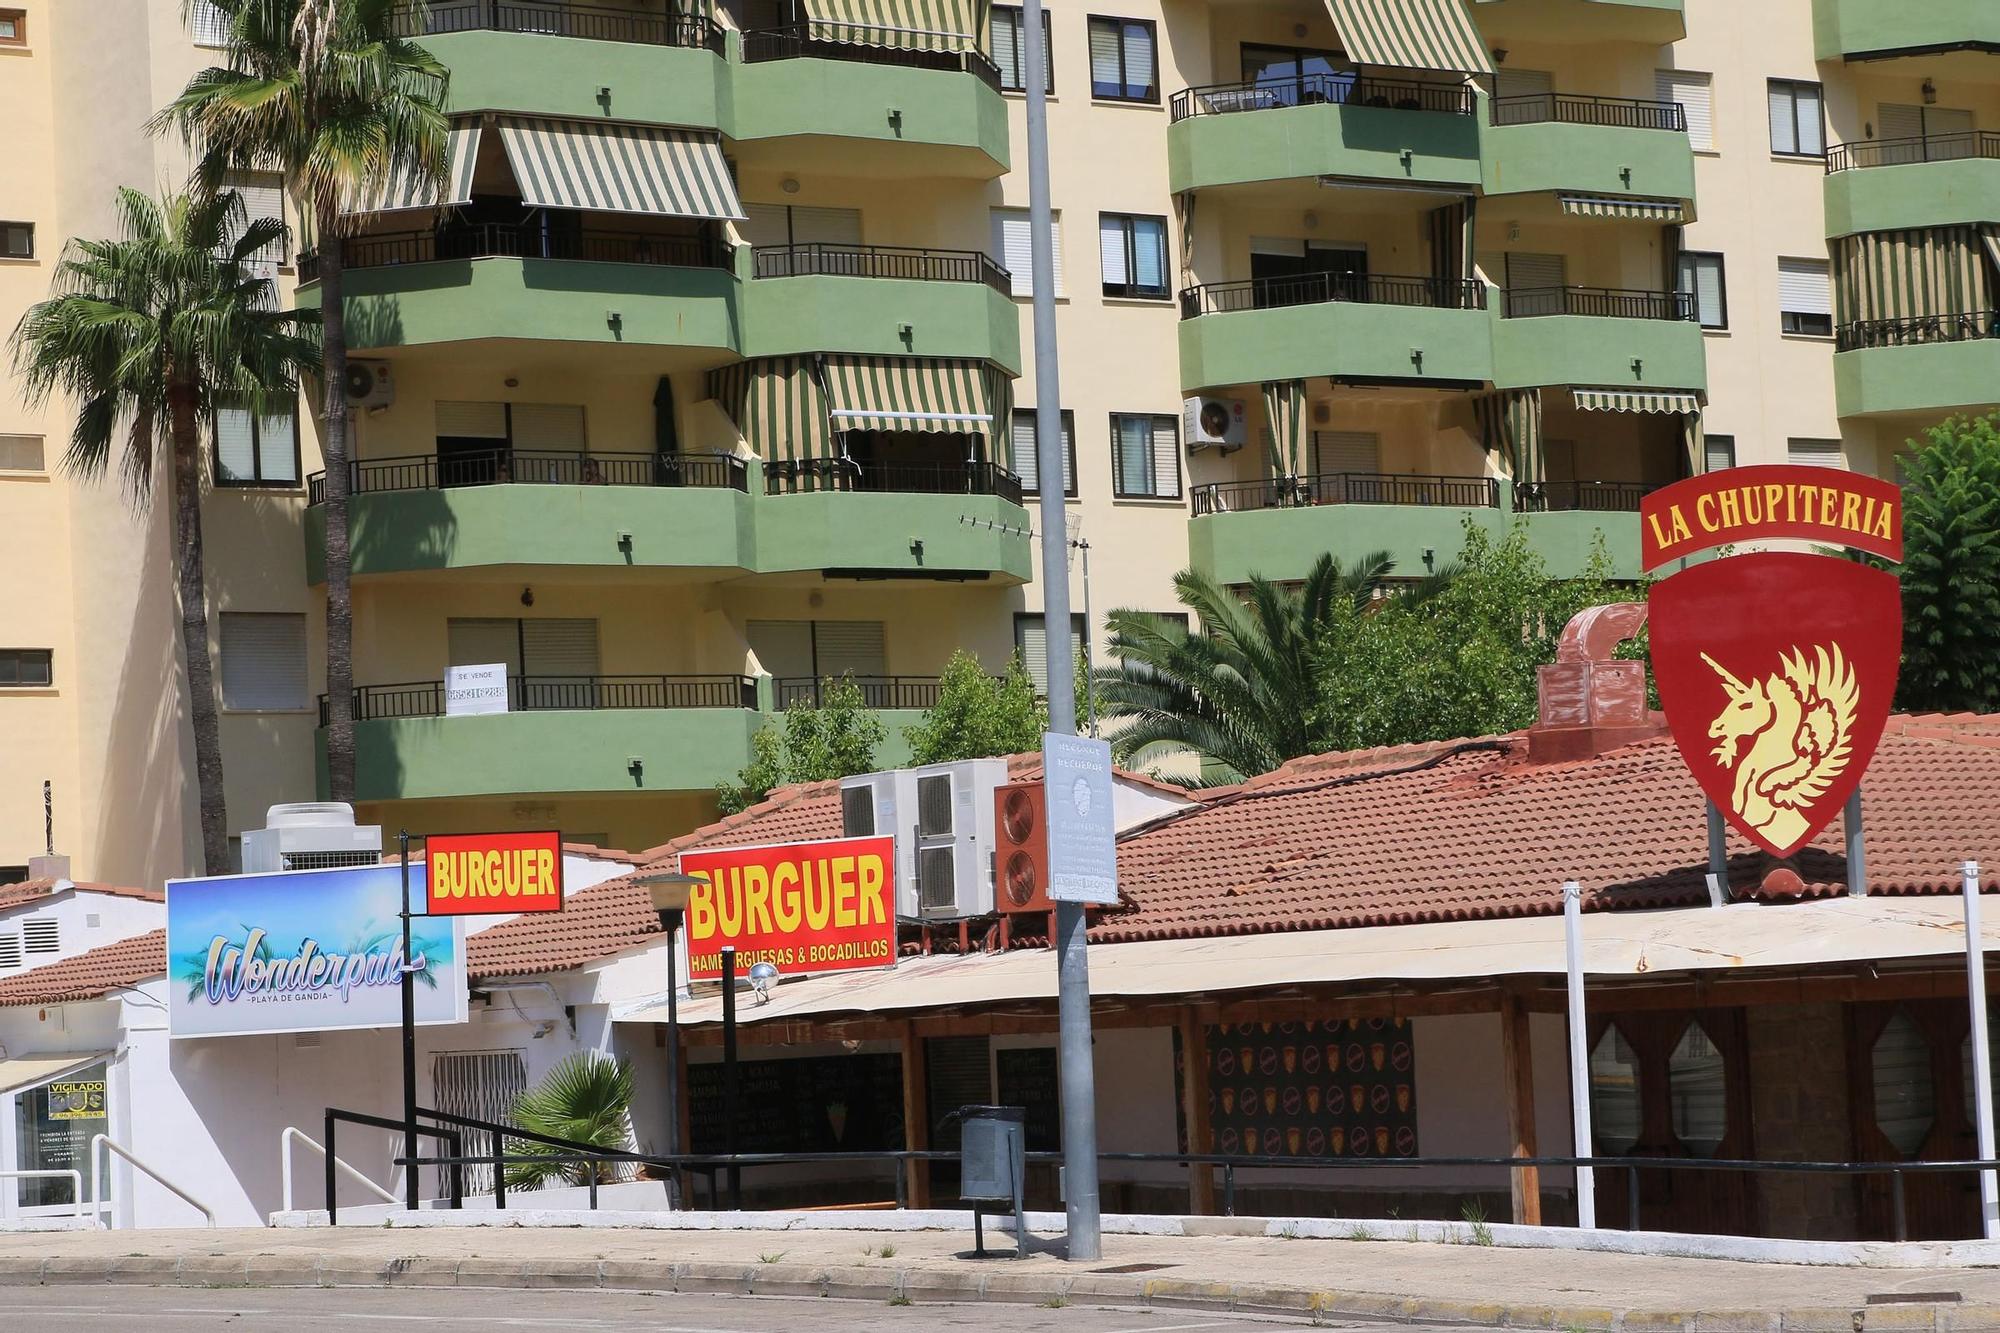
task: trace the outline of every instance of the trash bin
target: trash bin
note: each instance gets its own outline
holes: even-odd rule
[[[974,1218],[975,1254],[985,1256],[981,1202],[1007,1203],[1015,1217],[1016,1257],[1028,1257],[1028,1239],[1024,1211],[1025,1167],[1025,1111],[1023,1107],[972,1105],[962,1106],[947,1119],[956,1119],[961,1125],[959,1197],[969,1206]]]

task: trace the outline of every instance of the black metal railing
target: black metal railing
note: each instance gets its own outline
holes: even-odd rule
[[[823,20],[744,32],[742,42],[742,58],[745,64],[796,58],[814,58],[969,73],[996,91],[1001,91],[1000,71],[988,56],[970,45],[970,36]]]
[[[431,230],[359,235],[345,239],[342,247],[343,265],[353,268],[374,268],[420,263],[498,257],[583,261],[702,268],[728,268],[733,247],[715,237],[590,228],[578,230],[528,223],[458,224]],[[318,253],[308,250],[299,254],[298,269],[301,282],[318,278]]]
[[[1492,98],[1489,121],[1495,126],[1547,123],[1563,123],[1650,130],[1681,131],[1687,129],[1684,108],[1677,102],[1552,92]]]
[[[497,446],[493,449],[456,453],[447,456],[425,455],[351,461],[348,468],[350,494],[437,489],[499,484],[549,484],[710,488],[748,491],[748,468],[743,459],[720,454],[594,453],[536,450]],[[322,470],[308,476],[308,504],[324,503],[326,474]]]
[[[929,709],[937,703],[940,686],[940,678],[921,676],[859,676],[848,674],[835,680],[812,677],[789,677],[776,679],[773,684],[775,705],[781,711],[792,708],[817,708],[823,706],[826,691],[834,686],[850,685],[859,691],[863,706],[870,709]]]
[[[764,462],[766,494],[775,495],[824,491],[990,495],[1019,504],[1022,496],[1020,478],[1000,465],[983,461],[938,463],[906,462],[862,463],[842,458]]]
[[[1498,481],[1485,477],[1340,472],[1273,478],[1255,482],[1215,483],[1194,487],[1191,495],[1193,515],[1342,504],[1492,508],[1499,504]]]
[[[1007,296],[1013,291],[1010,272],[982,252],[839,243],[809,242],[754,248],[753,269],[755,278],[779,278],[799,276],[836,276],[936,282],[980,282]]]
[[[1966,312],[1852,321],[1838,326],[1835,331],[1836,351],[1970,341],[2000,337],[2000,310]]]
[[[1693,321],[1697,313],[1692,293],[1575,286],[1531,288],[1508,288],[1503,293],[1503,315],[1509,318],[1572,315],[1627,319]]]
[[[1514,510],[1524,513],[1575,512],[1638,512],[1644,497],[1660,487],[1656,483],[1586,480],[1553,480],[1534,483],[1515,483],[1513,490]]]
[[[1482,281],[1430,277],[1328,272],[1318,272],[1195,285],[1179,292],[1182,319],[1190,319],[1209,314],[1332,302],[1410,306],[1463,310],[1485,309],[1487,288]]]
[[[1923,136],[1853,142],[1833,145],[1826,152],[1826,170],[1829,174],[1850,169],[1944,161],[2000,158],[2000,130],[1967,130]]]
[[[1306,74],[1289,79],[1268,78],[1263,80],[1192,87],[1174,93],[1170,101],[1171,121],[1207,114],[1222,114],[1310,105],[1336,105],[1473,115],[1477,102],[1469,84],[1447,84],[1365,78],[1349,73],[1330,72]]]
[[[392,31],[398,36],[414,38],[480,30],[707,49],[721,56],[725,51],[723,30],[705,15],[668,13],[665,1],[660,12],[572,3],[567,0],[536,0],[530,4],[514,0],[430,0],[426,5],[399,5],[392,17]]]
[[[755,709],[757,704],[755,679],[737,675],[592,675],[530,676],[510,675],[507,679],[508,711],[660,709]],[[355,687],[353,716],[356,721],[437,716],[445,714],[445,683],[436,680]],[[320,725],[327,725],[327,696],[318,696]]]

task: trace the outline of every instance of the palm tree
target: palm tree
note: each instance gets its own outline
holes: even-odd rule
[[[205,595],[200,475],[204,429],[220,402],[262,412],[296,405],[299,375],[319,363],[311,313],[277,311],[268,279],[258,276],[249,261],[283,234],[282,223],[266,220],[247,224],[242,203],[236,193],[171,195],[160,202],[126,188],[117,194],[122,240],[71,240],[56,268],[51,298],[28,309],[11,336],[13,362],[27,402],[39,408],[58,394],[76,403],[74,426],[63,458],[66,470],[89,479],[104,475],[114,452],[136,502],[151,497],[156,452],[164,447],[171,461],[181,636],[189,676],[204,865],[210,875],[230,870],[218,714]]]
[[[329,793],[333,800],[353,799],[352,628],[348,510],[349,414],[346,393],[347,345],[344,318],[343,233],[391,180],[442,188],[448,167],[447,72],[426,50],[395,35],[402,0],[213,0],[228,25],[228,64],[199,71],[180,95],[154,118],[153,129],[174,128],[198,154],[200,178],[214,183],[230,170],[275,170],[311,211],[324,330],[322,365],[322,449],[325,466],[326,672]]]
[[[1200,620],[1199,630],[1145,611],[1117,610],[1109,614],[1109,653],[1118,663],[1095,672],[1099,708],[1114,725],[1109,734],[1116,760],[1131,765],[1165,749],[1192,749],[1231,780],[1268,771],[1291,758],[1323,750],[1330,721],[1322,651],[1342,616],[1367,613],[1389,596],[1412,604],[1436,595],[1456,573],[1451,567],[1391,593],[1392,557],[1378,550],[1347,567],[1323,553],[1297,588],[1255,575],[1243,594],[1191,569],[1175,575],[1176,596]]]
[[[512,1118],[517,1127],[548,1137],[605,1149],[622,1150],[629,1146],[629,1117],[635,1079],[630,1062],[583,1050],[570,1055],[556,1065],[539,1084],[517,1097]],[[590,1164],[558,1160],[568,1150],[517,1140],[519,1157],[507,1165],[506,1180],[510,1187],[538,1188],[552,1180],[586,1182],[594,1171],[599,1182],[615,1179],[617,1168],[608,1163]]]

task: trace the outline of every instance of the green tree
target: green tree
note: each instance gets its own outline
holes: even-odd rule
[[[282,174],[291,193],[311,211],[323,323],[321,445],[325,466],[326,676],[328,719],[326,736],[329,794],[335,801],[353,800],[352,633],[348,499],[350,447],[342,238],[391,181],[440,189],[447,178],[447,69],[424,49],[395,35],[403,0],[212,0],[228,30],[226,63],[201,70],[153,122],[154,130],[173,129],[197,152],[199,177],[213,186],[233,169],[272,170]]]
[[[723,814],[736,813],[761,800],[779,786],[832,779],[875,770],[875,754],[886,733],[878,716],[867,707],[860,687],[847,677],[824,682],[818,707],[787,707],[781,722],[768,723],[753,736],[753,761],[738,773],[736,781],[717,785],[718,803]]]
[[[630,1111],[635,1081],[631,1064],[594,1051],[578,1051],[564,1058],[537,1085],[518,1096],[512,1111],[513,1124],[524,1130],[599,1148],[624,1151],[630,1147]],[[568,1150],[514,1139],[508,1144],[509,1157],[518,1152],[521,1156],[507,1164],[506,1183],[511,1188],[539,1188],[553,1181],[586,1183],[594,1169],[599,1183],[616,1178],[617,1168],[609,1164],[570,1163],[555,1159]]]
[[[277,311],[270,284],[247,261],[284,233],[276,221],[249,223],[236,193],[170,195],[159,202],[127,188],[116,196],[123,236],[114,240],[71,239],[55,269],[51,297],[27,310],[11,336],[13,363],[25,402],[38,408],[59,394],[77,408],[62,466],[75,475],[98,479],[108,470],[113,453],[136,503],[151,499],[158,453],[169,459],[181,638],[188,674],[204,867],[210,875],[229,871],[222,760],[205,588],[201,495],[203,440],[218,404],[262,412],[297,408],[299,374],[317,363],[319,348],[310,313]]]
[[[1005,675],[997,680],[987,674],[976,658],[961,649],[955,652],[941,675],[937,699],[919,724],[904,729],[914,764],[927,764],[974,758],[1001,756],[1039,750],[1048,721],[1046,706],[1038,699],[1034,685],[1018,653],[1011,659]]]
[[[1976,418],[1954,417],[1927,431],[1925,439],[1907,460],[1903,490],[1905,558],[1900,572],[1905,626],[1897,706],[1912,711],[2000,711],[2000,415]]]

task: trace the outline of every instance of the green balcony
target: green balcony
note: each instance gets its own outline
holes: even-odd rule
[[[742,342],[746,358],[831,351],[863,354],[975,359],[995,363],[1018,375],[1021,369],[1020,314],[1004,270],[982,253],[873,246],[810,243],[756,249],[742,292]]]
[[[1688,34],[1681,0],[1480,0],[1478,18],[1489,45],[1557,43],[1571,45],[1611,42],[1658,46],[1679,41]]]
[[[1492,378],[1491,340],[1484,305],[1487,292],[1481,283],[1373,274],[1369,275],[1307,275],[1303,278],[1203,284],[1183,291],[1179,343],[1182,384],[1187,390],[1216,389],[1271,380],[1321,376],[1466,388]]]
[[[1691,318],[1686,296],[1670,293],[1575,287],[1494,292],[1492,328],[1492,379],[1495,387],[1508,388],[1556,385],[1583,385],[1642,390],[1705,390],[1707,382],[1703,332]]]
[[[1939,417],[1962,410],[1987,410],[2000,400],[2000,340],[1991,314],[1978,313],[1929,321],[1890,321],[1871,341],[1930,339],[1910,345],[1867,346],[1837,352],[1834,361],[1837,412],[1842,417],[1888,416],[1903,413],[1928,413]],[[1849,330],[1842,330],[1842,344],[1849,342]]]
[[[2000,9],[1987,0],[1813,0],[1813,21],[1816,59],[1857,61],[1958,50],[2000,50]]]
[[[941,464],[880,465],[854,472],[817,460],[789,468],[765,466],[765,491],[757,502],[756,567],[760,573],[990,581],[1003,584],[1025,584],[1032,576],[1030,521],[1019,501],[1019,480],[991,465]],[[895,485],[898,492],[833,488],[856,485]]]
[[[451,70],[450,101],[454,112],[501,111],[549,116],[708,128],[726,128],[730,77],[722,31],[704,18],[671,19],[659,14],[581,6],[493,4],[490,0],[431,0],[428,9],[430,31],[418,40]],[[549,31],[507,31],[528,25]]]
[[[1631,99],[1562,94],[1539,94],[1492,100],[1482,163],[1482,188],[1489,195],[1563,191],[1595,197],[1660,199],[1691,203],[1695,194],[1693,155],[1679,105]]]
[[[1930,138],[1859,142],[1833,146],[1828,155],[1829,172],[1824,183],[1826,235],[1831,238],[1866,232],[1965,225],[2000,220],[2000,134],[1983,130]]]
[[[1176,191],[1325,176],[1474,187],[1480,183],[1480,132],[1475,99],[1468,88],[1353,79],[1346,76],[1312,75],[1295,85],[1236,84],[1186,89],[1174,95],[1168,136],[1170,188]]]

